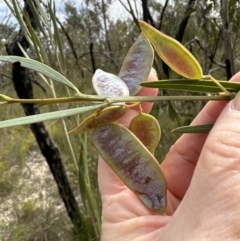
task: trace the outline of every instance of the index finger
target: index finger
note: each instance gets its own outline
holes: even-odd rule
[[[112,195],[118,193],[124,189],[126,189],[126,187],[120,179],[115,173],[101,157],[99,155],[98,166],[98,178],[99,188],[103,201],[105,196]],[[134,116],[136,116],[139,111],[139,108],[135,108],[137,109],[132,109],[128,110],[126,114],[120,119],[117,121],[123,125],[128,126],[131,120]],[[158,89],[144,88],[142,88],[138,95],[151,96],[157,95]],[[153,103],[147,102],[149,103],[143,103],[142,106],[144,112],[150,112],[150,111],[152,107]],[[148,81],[150,81],[157,80],[156,71],[152,69],[149,76]]]
[[[138,106],[128,110],[126,114],[121,118],[118,121],[118,123],[120,123],[125,126],[128,127],[131,120],[133,118],[139,113],[139,108]],[[150,88],[144,87],[138,92],[137,96],[156,96],[158,92],[158,89],[154,88]],[[144,113],[149,113],[153,105],[153,102],[143,102],[145,103],[141,103],[141,107]],[[157,76],[156,72],[154,68],[151,69],[147,82],[148,81],[155,81],[157,80]]]

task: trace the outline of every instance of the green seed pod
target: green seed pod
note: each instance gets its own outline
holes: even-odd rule
[[[153,63],[154,55],[153,49],[149,41],[143,33],[140,33],[140,34],[137,39],[128,52],[124,60],[120,71],[118,75],[127,85],[129,89],[130,95],[134,95],[138,93],[142,87],[138,83],[146,81],[148,77]]]
[[[132,119],[130,125],[130,129],[138,138],[148,149],[153,154],[160,140],[161,135],[161,131],[159,123],[154,117],[148,114],[141,112],[139,114]]]
[[[98,152],[129,189],[134,192],[143,203],[146,206],[153,211],[160,214],[164,213],[167,201],[166,192],[166,182],[162,171],[158,162],[145,146],[141,143],[131,131],[119,124],[115,123],[109,123],[97,126],[93,133],[93,142]]]
[[[98,113],[94,113],[85,119],[74,129],[69,132],[69,134],[77,134],[87,132],[93,130],[97,125],[106,123],[110,122],[114,122],[121,118],[126,112],[127,108],[126,106],[111,106],[104,109]]]
[[[180,75],[189,79],[202,79],[203,75],[201,66],[195,58],[181,43],[174,39],[166,35],[154,28],[150,25],[143,21],[139,21],[140,27],[143,32],[147,37],[150,41],[161,58],[170,68]]]
[[[93,114],[89,116],[82,121],[77,127],[72,130],[67,133],[69,134],[77,134],[87,132],[92,130],[96,127],[97,123],[96,125],[94,114]]]

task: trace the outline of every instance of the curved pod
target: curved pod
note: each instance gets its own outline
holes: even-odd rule
[[[99,69],[97,69],[94,74],[92,78],[92,81],[93,87],[96,93],[101,96],[129,96],[129,91],[128,87],[124,81],[117,76],[113,74],[109,73]]]
[[[136,95],[141,89],[143,87],[138,84],[141,82],[147,81],[152,65],[153,65],[154,53],[152,46],[151,46],[150,42],[143,33],[140,33],[140,34],[137,39],[128,52],[124,60],[120,71],[118,75],[127,85],[129,89],[130,95]]]
[[[157,213],[162,214],[165,210],[167,201],[166,194],[166,182],[162,171],[159,164],[152,154],[148,150],[128,129],[117,123],[109,123],[98,126],[93,133],[93,142],[98,152],[129,189],[135,193],[138,197],[148,208]]]
[[[189,79],[202,79],[203,75],[202,73],[202,69],[200,65],[196,59],[181,43],[174,39],[164,34],[145,22],[143,21],[139,21],[140,27],[143,32],[151,42],[158,54],[165,63],[173,70],[180,75]]]
[[[161,135],[161,131],[160,126],[157,120],[152,115],[141,112],[139,114],[134,117],[131,121],[130,125],[130,129],[137,137],[147,148],[153,154],[160,140]]]
[[[98,113],[94,113],[85,119],[75,128],[68,133],[71,134],[77,134],[87,132],[93,130],[97,125],[106,123],[110,122],[114,122],[121,118],[126,112],[127,108],[126,106],[111,106],[104,109]]]

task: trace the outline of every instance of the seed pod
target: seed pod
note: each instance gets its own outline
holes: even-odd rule
[[[151,42],[158,54],[161,58],[169,67],[180,75],[189,79],[202,79],[203,76],[201,66],[195,58],[181,43],[174,39],[166,35],[154,28],[150,25],[143,21],[139,21],[140,27],[143,32]]]
[[[95,90],[98,95],[103,96],[129,96],[129,91],[127,85],[117,76],[113,74],[109,73],[106,72],[99,69],[97,69],[92,79],[92,83]]]
[[[111,106],[104,109],[98,113],[94,113],[85,119],[74,129],[69,132],[69,134],[77,134],[90,131],[94,129],[97,125],[106,123],[110,122],[114,122],[121,118],[126,112],[127,108],[126,106]]]
[[[165,210],[167,201],[166,194],[166,182],[162,171],[157,161],[144,145],[128,129],[117,123],[109,123],[97,126],[93,133],[93,142],[98,152],[129,189],[133,191],[138,197],[148,208],[157,213],[162,214]]]
[[[118,75],[127,85],[129,89],[130,95],[134,95],[138,93],[142,87],[138,83],[146,81],[149,75],[153,62],[154,54],[153,49],[149,41],[142,32],[138,37],[137,39],[128,52],[124,60],[120,71]]]
[[[139,114],[132,119],[130,125],[130,129],[138,138],[147,148],[151,153],[154,153],[155,149],[157,146],[160,140],[161,135],[161,131],[159,123],[153,116],[142,112],[139,113]]]

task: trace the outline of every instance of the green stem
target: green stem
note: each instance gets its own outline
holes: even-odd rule
[[[102,102],[106,101],[110,103],[127,102],[133,103],[134,102],[146,102],[167,101],[184,101],[188,100],[192,101],[194,100],[198,100],[202,101],[203,100],[208,101],[212,100],[217,101],[232,100],[235,96],[235,94],[231,93],[231,95],[206,96],[141,96],[119,97],[108,97],[92,95],[84,95],[81,97],[68,97],[60,98],[38,99],[13,99],[3,95],[0,95],[0,97],[8,103],[32,103],[44,105],[50,104],[65,103],[74,102],[91,101]],[[4,103],[3,101],[2,104]]]
[[[228,91],[227,90],[224,86],[219,83],[219,81],[214,78],[210,75],[206,75],[202,77],[204,78],[202,79],[208,79],[215,83],[224,93],[225,95],[229,96],[232,94]]]

